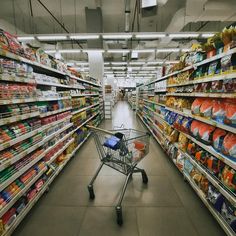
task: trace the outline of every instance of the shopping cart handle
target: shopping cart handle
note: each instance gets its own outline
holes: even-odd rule
[[[116,133],[114,132],[112,132],[104,129],[98,128],[94,126],[86,125],[87,128],[97,131],[103,132],[108,134],[113,135]]]

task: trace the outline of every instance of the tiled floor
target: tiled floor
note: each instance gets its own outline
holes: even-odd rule
[[[146,171],[149,177],[149,182],[147,186],[143,185],[141,176],[135,174],[127,189],[123,204],[123,212],[124,224],[120,228],[116,223],[115,206],[124,180],[124,176],[105,166],[95,183],[95,191],[96,197],[94,201],[90,201],[87,190],[87,186],[99,163],[95,146],[92,139],[89,139],[87,143],[80,149],[76,157],[70,161],[62,173],[58,176],[47,194],[45,194],[32,210],[15,232],[15,236],[101,236],[186,236],[224,236],[225,234],[198,197],[188,184],[184,182],[181,175],[170,160],[166,156],[156,142],[152,138],[151,142],[149,155],[140,164]],[[106,121],[103,125],[106,129],[123,124],[128,128],[131,127],[139,129],[144,129],[140,122],[130,108],[128,104],[124,102],[119,102],[115,108],[112,121]]]

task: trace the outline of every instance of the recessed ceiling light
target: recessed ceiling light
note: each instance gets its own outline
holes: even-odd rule
[[[136,50],[132,50],[132,52],[137,53],[150,53],[155,52],[155,49],[138,49]]]
[[[214,33],[202,33],[201,36],[203,38],[207,38],[215,36],[214,35]]]
[[[115,65],[126,65],[128,63],[126,62],[113,62],[110,64]]]
[[[66,40],[67,38],[67,36],[63,35],[47,35],[43,36],[37,36],[38,40],[46,41],[49,40],[54,40],[52,41],[57,40]]]
[[[157,49],[157,53],[160,52],[178,52],[181,50],[178,48],[164,48],[162,49]]]
[[[131,51],[128,49],[110,49],[106,51],[109,53],[128,53]]]
[[[79,53],[82,51],[79,49],[62,49],[58,51],[61,53]]]
[[[141,62],[137,61],[133,62],[131,62],[128,64],[133,65],[141,65],[145,64],[145,61]]]
[[[123,34],[105,34],[102,36],[104,40],[105,39],[128,39],[132,38],[132,34],[125,33]]]
[[[69,38],[72,39],[84,40],[93,39],[98,39],[99,37],[99,35],[94,34],[96,35],[91,34],[87,34],[81,35],[83,34],[79,35],[70,35]]]
[[[17,37],[18,41],[22,41],[20,42],[25,41],[30,41],[35,39],[35,37],[33,36],[21,36]]]
[[[153,39],[166,37],[166,34],[158,33],[153,33],[151,34],[136,34],[135,38],[136,37],[138,39]]]
[[[199,33],[172,33],[174,34],[169,34],[169,37],[174,38],[195,38],[199,36]]]
[[[47,53],[56,53],[56,50],[44,50],[46,54]]]

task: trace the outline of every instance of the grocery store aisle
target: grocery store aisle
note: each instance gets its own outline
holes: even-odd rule
[[[188,184],[184,182],[182,176],[155,141],[151,138],[150,153],[140,164],[146,171],[149,177],[149,182],[146,187],[142,182],[141,176],[135,174],[128,187],[123,203],[123,212],[124,224],[120,228],[116,223],[115,207],[124,180],[124,176],[107,167],[103,169],[98,177],[94,187],[96,197],[94,201],[90,201],[87,190],[87,186],[99,163],[95,146],[91,137],[87,142],[78,152],[76,157],[70,161],[63,172],[57,178],[51,187],[49,192],[39,201],[15,232],[14,236],[88,236],[92,235],[113,236],[190,236],[207,236],[212,235],[217,236],[221,236],[225,235],[220,227]],[[124,124],[126,128],[144,129],[141,123],[130,108],[127,102],[119,102],[114,109],[112,121],[106,120],[102,126],[109,129],[113,126],[117,126]]]

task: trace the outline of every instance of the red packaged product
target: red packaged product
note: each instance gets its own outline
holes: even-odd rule
[[[196,99],[195,99],[191,106],[191,108],[192,114],[197,115],[201,114],[200,113],[200,108],[205,99],[203,98],[198,98]]]
[[[199,128],[199,137],[201,140],[203,142],[207,144],[210,144],[212,141],[213,131],[214,133],[215,127],[204,123],[202,123]]]
[[[203,101],[201,106],[200,109],[200,115],[206,117],[211,118],[212,114],[213,102],[213,100],[209,99],[207,99]]]
[[[222,153],[226,155],[230,156],[234,158],[236,158],[236,134],[230,133],[228,133],[225,137],[223,141],[222,149]]]
[[[236,126],[236,99],[234,99],[228,100],[226,101],[230,101],[225,104],[226,107],[226,111],[224,119],[225,124],[232,125],[232,126]]]
[[[213,136],[213,146],[216,150],[221,151],[224,138],[226,136],[227,132],[225,130],[218,128],[214,131]]]

